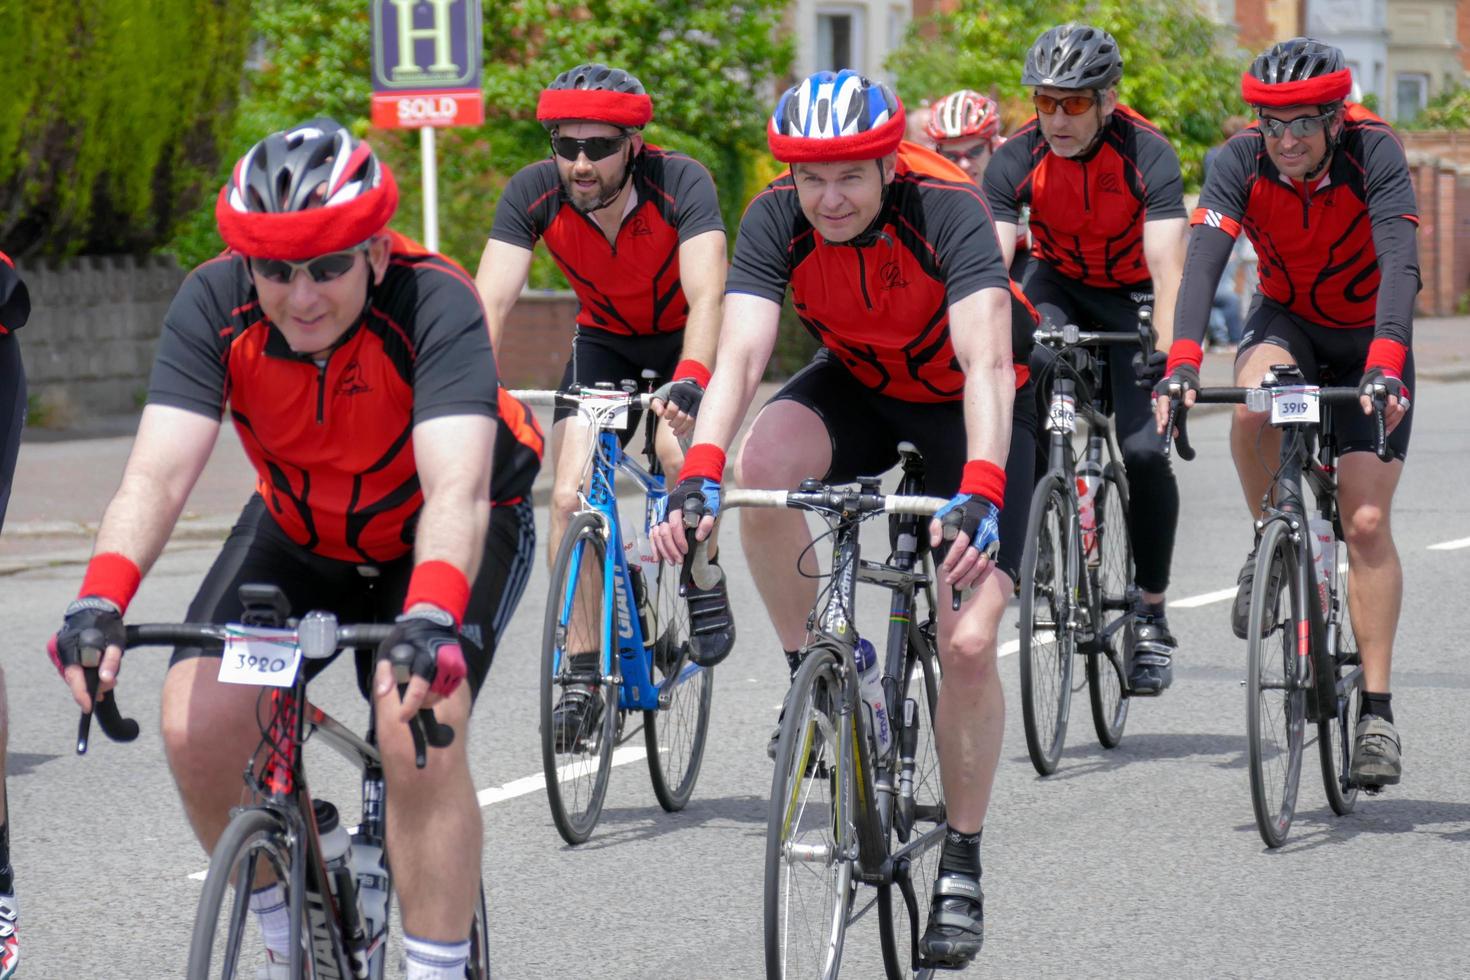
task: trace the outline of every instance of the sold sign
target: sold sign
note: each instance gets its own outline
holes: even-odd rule
[[[480,0],[372,0],[373,64],[372,124],[381,128],[412,128],[480,125],[484,119],[481,85],[483,44]]]

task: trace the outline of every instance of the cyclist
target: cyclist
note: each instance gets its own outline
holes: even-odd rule
[[[930,961],[956,967],[969,963],[984,942],[979,843],[1002,738],[1004,702],[996,665],[997,627],[1016,580],[1033,474],[1035,416],[1024,362],[1012,364],[1013,301],[1007,274],[980,192],[961,171],[934,153],[901,141],[905,119],[902,104],[887,86],[848,71],[816,73],[783,94],[767,127],[772,154],[791,167],[756,196],[743,217],[727,287],[720,356],[679,481],[669,499],[670,520],[655,529],[655,545],[663,559],[678,560],[687,548],[680,510],[690,493],[703,492],[706,511],[698,536],[712,530],[726,455],[777,338],[781,304],[788,286],[799,317],[823,347],[760,411],[736,457],[736,483],[747,488],[787,488],[813,475],[836,483],[892,467],[900,439],[913,442],[925,457],[929,491],[948,497],[961,531],[943,556],[940,576],[947,586],[974,590],[957,614],[946,599],[939,610],[938,643],[944,671],[936,724],[949,825],[922,950]],[[793,673],[818,590],[798,565],[812,540],[802,514],[779,510],[746,512],[740,524],[746,556]],[[1026,312],[1019,336],[1029,338],[1036,321]],[[931,524],[932,546],[940,547],[941,523]]]
[[[368,146],[331,119],[316,119],[262,139],[239,161],[216,203],[219,230],[229,250],[191,272],[166,317],[145,409],[120,487],[105,512],[82,586],[50,650],[81,708],[91,707],[77,662],[79,633],[94,626],[110,640],[99,674],[103,692],[117,684],[124,614],[142,576],[156,559],[214,443],[226,404],[258,477],[257,488],[187,610],[190,622],[239,621],[239,584],[264,581],[282,587],[297,617],[312,608],[331,608],[345,621],[397,621],[383,652],[405,642],[415,649],[412,680],[400,705],[389,664],[359,651],[358,685],[373,701],[389,799],[388,829],[410,978],[463,977],[473,905],[478,894],[482,827],[467,757],[470,705],[488,670],[497,632],[518,597],[535,552],[525,499],[538,465],[540,436],[523,408],[497,395],[495,369],[480,304],[467,272],[386,228],[399,199],[393,176]],[[240,797],[240,764],[258,743],[257,689],[218,682],[218,652],[181,647],[174,652],[163,688],[161,729],[188,818],[207,852],[213,849]],[[271,958],[264,975],[285,976],[290,925],[279,884],[270,884],[250,896]],[[458,736],[417,771],[407,721],[419,707],[430,707]],[[501,463],[492,485],[492,440]]]
[[[1410,439],[1413,356],[1410,348],[1414,297],[1419,289],[1416,202],[1403,148],[1387,123],[1348,98],[1352,81],[1341,50],[1315,39],[1300,37],[1279,43],[1261,54],[1242,77],[1242,94],[1259,121],[1230,139],[1210,170],[1197,210],[1167,369],[1155,406],[1162,433],[1170,391],[1192,404],[1211,299],[1236,237],[1244,230],[1259,255],[1260,277],[1235,364],[1236,385],[1257,387],[1273,364],[1297,364],[1310,383],[1360,386],[1363,412],[1337,411],[1339,507],[1350,560],[1350,615],[1363,661],[1364,687],[1351,774],[1362,786],[1397,784],[1402,766],[1390,695],[1392,648],[1402,597],[1402,571],[1388,519]],[[1248,508],[1255,517],[1271,480],[1266,464],[1279,454],[1280,434],[1260,415],[1240,407],[1233,416],[1230,446]],[[1392,462],[1381,462],[1374,453],[1370,395],[1386,391]],[[1245,639],[1255,554],[1244,566],[1231,620],[1236,635]]]
[[[962,89],[942,97],[935,104],[924,131],[934,143],[936,151],[958,167],[978,183],[993,153],[1005,140],[1000,135],[999,109],[993,99],[972,90]]]
[[[649,370],[665,381],[652,408],[662,417],[656,446],[667,473],[676,473],[684,460],[674,437],[689,433],[714,359],[726,260],[725,232],[712,177],[697,161],[645,142],[641,130],[653,117],[652,101],[637,78],[623,70],[589,62],[559,74],[540,95],[536,116],[550,132],[551,158],[527,166],[512,177],[498,203],[476,278],[494,345],[498,342],[506,318],[525,287],[536,241],[543,240],[580,300],[574,339],[560,387],[622,382]],[[553,562],[571,514],[579,508],[583,467],[593,435],[569,406],[555,410],[552,454],[555,464],[548,557]],[[724,658],[733,645],[733,624],[724,579],[712,591],[689,590],[692,659],[709,666]],[[592,731],[596,721],[586,716],[599,702],[589,685],[567,685],[555,710],[558,732]],[[584,650],[571,655],[573,666],[595,671],[597,652]],[[622,435],[625,445],[642,413],[634,410]]]
[[[1108,354],[1112,406],[1129,484],[1132,513],[1150,518],[1129,522],[1140,597],[1134,625],[1135,649],[1128,683],[1134,695],[1158,695],[1170,685],[1176,642],[1166,622],[1165,603],[1179,507],[1178,487],[1152,423],[1149,392],[1162,370],[1182,264],[1185,218],[1179,160],[1169,141],[1150,122],[1118,101],[1117,86],[1123,74],[1123,60],[1111,34],[1086,24],[1068,23],[1043,32],[1028,52],[1021,83],[1031,88],[1037,115],[1001,146],[986,170],[983,184],[1007,262],[1013,258],[1020,208],[1030,205],[1031,256],[1022,279],[1022,289],[1044,319],[1056,324],[1089,322],[1106,331],[1134,331],[1140,306],[1153,305],[1161,350],[1146,364],[1131,346],[1116,345]],[[1052,356],[1040,347],[1032,354],[1032,372],[1040,375]]]
[[[12,333],[26,324],[30,311],[29,293],[8,256],[0,251],[0,528],[4,523],[27,405],[26,377],[18,343]],[[0,980],[6,980],[15,975],[18,964],[18,907],[9,852],[8,798],[5,782],[6,751],[8,744],[8,714],[3,667],[0,667]]]

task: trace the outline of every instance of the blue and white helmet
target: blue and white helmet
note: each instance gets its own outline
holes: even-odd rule
[[[773,155],[782,162],[816,162],[877,159],[895,152],[904,134],[904,106],[887,84],[871,81],[852,69],[818,72],[787,90],[779,99],[768,125],[768,142]]]

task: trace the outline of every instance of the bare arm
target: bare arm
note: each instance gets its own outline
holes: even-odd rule
[[[681,357],[698,361],[707,367],[713,366],[720,334],[722,297],[724,292],[727,264],[726,237],[723,231],[709,231],[684,241],[679,247],[679,262],[681,286],[690,307],[687,319]]]
[[[472,583],[478,571],[489,521],[490,505],[490,483],[496,425],[494,418],[476,415],[441,416],[415,425],[413,432],[413,449],[424,498],[415,536],[415,564],[437,560],[456,566]]]
[[[1183,274],[1187,221],[1183,218],[1171,218],[1145,222],[1143,232],[1143,244],[1146,261],[1152,278],[1155,299],[1153,321],[1157,336],[1156,349],[1167,351],[1172,341],[1176,303]]]
[[[476,285],[483,305],[493,351],[498,359],[499,347],[505,321],[526,285],[533,253],[519,246],[491,239],[483,250],[476,276]]]
[[[1007,269],[1009,269],[1014,259],[1019,235],[1019,225],[1011,222],[995,221],[994,226]]]

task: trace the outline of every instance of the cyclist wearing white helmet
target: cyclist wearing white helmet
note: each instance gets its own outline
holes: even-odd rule
[[[1004,141],[1000,134],[998,107],[992,99],[975,91],[962,89],[945,96],[936,102],[926,128],[927,135],[935,144],[936,151],[964,171],[978,183],[992,154]]]

